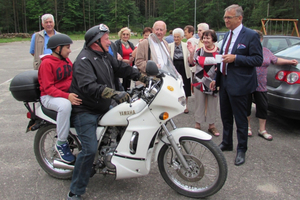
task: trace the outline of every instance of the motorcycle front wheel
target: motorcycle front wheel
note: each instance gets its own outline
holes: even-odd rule
[[[160,150],[158,158],[158,164],[159,170],[163,178],[169,186],[177,192],[185,196],[193,198],[204,198],[212,195],[219,191],[225,183],[227,176],[227,163],[220,149],[211,141],[206,141],[190,137],[182,137],[180,140],[181,152],[189,166],[188,170],[184,168],[171,145],[165,144]]]
[[[34,152],[37,160],[42,169],[51,176],[60,179],[70,179],[72,176],[72,170],[62,169],[53,167],[53,161],[55,160],[59,160],[59,158],[58,154],[55,149],[57,138],[56,126],[51,124],[52,125],[46,125],[41,127],[37,132],[35,136],[34,143]],[[72,153],[75,155],[78,154],[81,149],[81,145],[77,139],[73,134],[69,134],[68,139],[67,138]]]

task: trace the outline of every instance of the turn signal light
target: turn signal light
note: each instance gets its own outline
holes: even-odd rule
[[[168,119],[169,118],[169,114],[166,112],[164,112],[160,114],[159,119],[164,120]]]
[[[27,112],[27,118],[30,119],[31,119],[31,113],[29,112]]]
[[[171,86],[167,86],[167,89],[171,91],[174,91],[174,88]]]

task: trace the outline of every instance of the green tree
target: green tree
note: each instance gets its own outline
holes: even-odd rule
[[[136,5],[134,0],[127,1],[129,0],[113,0],[115,1],[110,1],[109,6],[110,13],[109,11],[110,16],[115,16],[111,18],[111,29],[112,29],[117,32],[118,31],[123,27],[127,27],[128,25],[128,21],[132,24],[128,26],[130,26],[138,23],[138,17],[140,13]]]
[[[208,2],[203,5],[203,9],[201,10],[202,18],[206,19],[203,21],[202,22],[209,24],[210,28],[216,30],[218,30],[225,25],[223,19],[225,3],[221,0],[213,0],[209,2]]]

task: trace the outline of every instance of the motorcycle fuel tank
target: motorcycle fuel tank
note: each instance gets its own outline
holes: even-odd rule
[[[141,99],[139,99],[131,103],[129,103],[125,102],[118,105],[108,111],[102,118],[99,123],[100,126],[127,126],[128,122],[127,119],[128,117],[140,112],[144,109],[146,105],[147,105],[145,101]]]

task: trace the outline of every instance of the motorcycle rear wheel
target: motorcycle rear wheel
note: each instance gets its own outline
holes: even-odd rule
[[[165,144],[160,150],[158,158],[158,164],[159,170],[163,178],[169,186],[177,192],[185,196],[193,198],[204,198],[213,195],[221,189],[227,178],[227,163],[220,149],[211,141],[204,141],[196,138],[188,137],[182,137],[180,140],[181,151],[187,162],[191,170],[186,170],[180,162],[172,146]]]
[[[55,178],[62,179],[70,179],[72,176],[72,170],[63,169],[55,168],[53,166],[53,162],[55,159],[59,160],[59,158],[58,154],[55,149],[55,146],[57,139],[56,125],[45,125],[38,130],[35,136],[34,143],[34,152],[37,160],[42,169],[51,176]],[[81,145],[73,134],[69,134],[68,139],[69,144],[71,151],[74,155],[78,154],[81,149]]]

